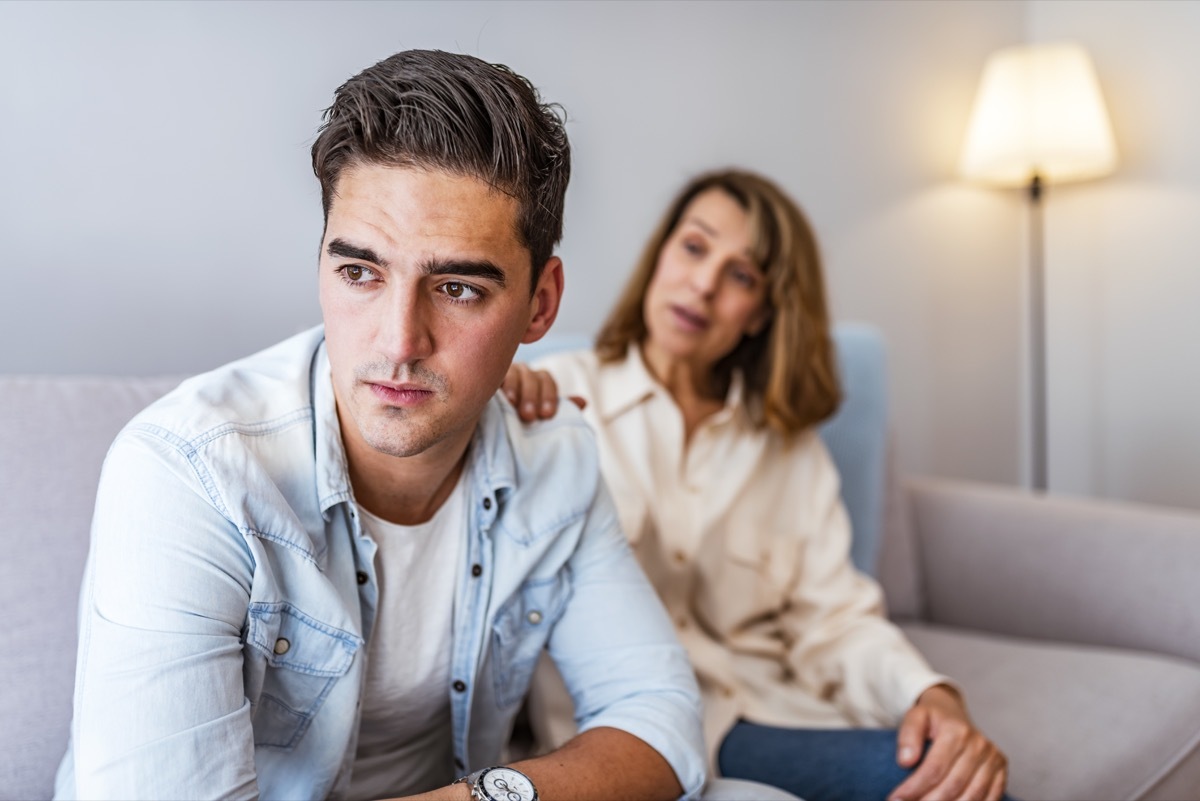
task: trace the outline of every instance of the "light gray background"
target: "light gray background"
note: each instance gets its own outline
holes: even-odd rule
[[[835,316],[878,325],[888,339],[897,454],[906,471],[1006,482],[1023,480],[1026,217],[1021,193],[968,185],[953,173],[983,60],[996,48],[1020,42],[1072,38],[1090,48],[1109,102],[1123,162],[1117,175],[1103,181],[1052,189],[1046,204],[1050,319],[1051,484],[1054,490],[1200,507],[1200,382],[1192,352],[1200,334],[1200,276],[1194,255],[1200,234],[1200,112],[1193,99],[1200,7],[1196,2],[606,2],[0,3],[0,372],[144,374],[200,371],[256,350],[319,321],[314,282],[321,209],[307,150],[334,89],[351,74],[401,48],[422,47],[468,52],[515,68],[567,109],[575,159],[562,253],[567,265],[567,294],[557,330],[591,333],[610,305],[663,205],[683,180],[698,170],[735,163],[771,174],[807,209],[823,242]]]

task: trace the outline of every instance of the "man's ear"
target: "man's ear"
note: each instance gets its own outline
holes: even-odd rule
[[[563,265],[561,259],[555,256],[550,258],[543,268],[533,295],[531,310],[532,314],[527,330],[521,340],[522,344],[528,344],[540,340],[550,328],[555,320],[559,310],[564,289],[564,280]]]

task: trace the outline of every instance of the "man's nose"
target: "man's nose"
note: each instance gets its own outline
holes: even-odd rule
[[[433,350],[433,339],[430,323],[431,316],[428,302],[419,288],[402,288],[398,292],[394,302],[386,305],[384,311],[385,319],[381,321],[379,346],[384,356],[391,362],[398,365],[416,362],[429,357]]]

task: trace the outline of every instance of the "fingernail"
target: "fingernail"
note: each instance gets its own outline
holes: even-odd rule
[[[527,402],[522,405],[522,410],[528,414],[533,414],[535,409],[535,405],[531,402]]]
[[[915,756],[915,749],[908,746],[906,746],[901,748],[899,755],[900,760],[905,761],[912,760]],[[893,801],[903,801],[900,799],[893,799]]]
[[[545,412],[551,412],[554,408],[554,403],[547,401],[542,403],[542,410]]]

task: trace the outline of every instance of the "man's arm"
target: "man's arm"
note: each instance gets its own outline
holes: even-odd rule
[[[547,647],[573,700],[580,734],[537,765],[539,773],[559,764],[572,766],[553,778],[554,786],[575,787],[566,798],[673,798],[697,794],[704,783],[704,753],[700,694],[690,662],[656,593],[643,572],[618,524],[616,509],[603,482],[597,476],[595,497],[577,548],[569,563],[572,580],[572,598],[551,636]],[[576,777],[585,777],[595,785],[576,784]]]
[[[82,593],[72,743],[76,796],[84,797],[143,798],[191,797],[253,798],[257,795],[250,710],[243,691],[241,631],[248,603],[252,566],[248,549],[238,531],[211,504],[196,469],[173,446],[151,434],[126,431],[107,456],[98,492],[91,547]]]
[[[627,732],[611,728],[597,728],[581,733],[559,749],[546,755],[511,764],[531,779],[541,799],[548,801],[580,801],[621,798],[630,801],[679,798],[684,792],[670,765],[656,750]],[[471,793],[464,782],[412,797],[412,801],[470,801]]]

